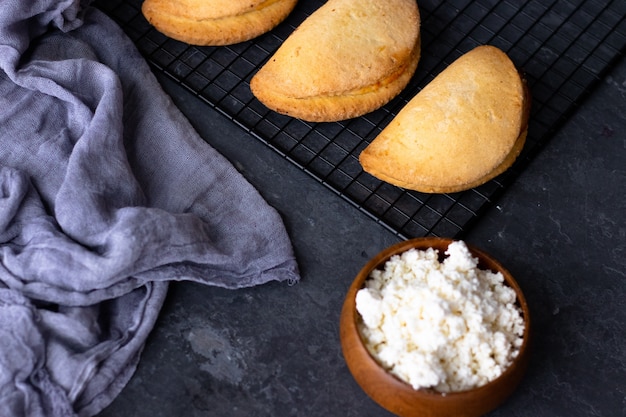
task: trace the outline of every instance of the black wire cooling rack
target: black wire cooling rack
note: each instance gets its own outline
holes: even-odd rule
[[[564,122],[623,53],[626,43],[626,1],[538,0],[534,1],[462,0],[418,0],[421,17],[422,54],[416,74],[401,95],[379,110],[361,117],[337,123],[309,123],[271,112],[255,99],[249,89],[249,79],[302,21],[326,1],[301,0],[288,18],[271,32],[253,40],[232,46],[210,47],[191,46],[168,38],[151,27],[140,12],[141,0],[101,0],[94,3],[118,23],[156,70],[166,74],[323,184],[401,237],[406,238],[431,235],[460,238],[486,209],[494,205],[496,200]],[[357,156],[407,102],[425,85],[462,54],[481,44],[491,44],[505,51],[526,75],[533,99],[527,142],[523,151],[513,167],[497,178],[475,189],[453,194],[425,194],[401,189],[382,182],[362,171]]]

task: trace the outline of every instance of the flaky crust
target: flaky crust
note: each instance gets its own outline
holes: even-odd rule
[[[286,18],[296,5],[297,0],[151,0],[145,0],[142,6],[142,12],[150,24],[164,34],[174,39],[190,44],[208,46],[217,46],[233,44],[252,39],[271,30]]]
[[[412,99],[360,155],[359,160],[364,170],[382,180],[401,187],[429,193],[448,193],[461,191],[478,186],[500,174],[510,167],[521,151],[525,143],[530,105],[529,93],[523,78],[505,53],[493,46],[479,46],[458,59],[442,72]]]
[[[308,121],[319,122],[342,120],[359,116],[379,108],[398,94],[407,84],[414,73],[420,57],[420,29],[419,12],[415,0],[330,0],[302,23],[251,80],[251,89],[254,95],[269,108],[277,112]]]

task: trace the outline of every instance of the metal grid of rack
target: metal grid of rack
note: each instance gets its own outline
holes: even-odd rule
[[[231,46],[203,47],[187,45],[164,36],[147,23],[140,10],[142,0],[109,0],[95,2],[97,6],[115,20],[135,43],[139,50],[157,71],[162,71],[277,152],[399,236],[405,238],[432,235],[460,238],[481,215],[490,207],[602,78],[616,60],[623,56],[626,43],[626,5],[624,1],[542,0],[520,2],[491,0],[420,0],[422,54],[416,74],[402,93],[383,108],[361,117],[335,123],[309,123],[272,112],[255,99],[249,88],[249,79],[301,22],[326,2],[319,0],[301,0],[289,17],[274,30],[256,39]],[[526,146],[515,164],[502,175],[477,188],[455,194],[427,194],[401,189],[382,182],[364,172],[358,161],[358,155],[420,89],[462,54],[481,44],[491,44],[505,51],[526,76],[533,100]]]

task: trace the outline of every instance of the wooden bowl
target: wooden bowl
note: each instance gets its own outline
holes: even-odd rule
[[[521,309],[525,323],[523,342],[518,355],[510,366],[496,379],[480,387],[465,391],[441,393],[431,389],[416,389],[387,372],[369,353],[364,344],[357,326],[360,316],[356,309],[355,297],[358,290],[362,288],[371,271],[383,267],[385,262],[392,256],[413,248],[424,250],[431,247],[439,250],[440,256],[444,255],[452,239],[430,237],[413,239],[399,243],[388,248],[377,255],[366,264],[356,277],[349,289],[342,309],[340,321],[340,337],[343,354],[349,369],[356,381],[369,397],[385,409],[401,417],[477,417],[485,414],[499,406],[509,397],[519,384],[527,368],[529,359],[530,327],[530,318],[528,306],[520,288],[509,272],[498,262],[483,252],[467,244],[472,255],[479,259],[479,268],[502,272],[506,283],[516,291],[518,304]]]

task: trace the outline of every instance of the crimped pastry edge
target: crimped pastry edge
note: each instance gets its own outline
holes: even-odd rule
[[[367,158],[363,158],[364,152],[359,155],[359,161],[364,171],[383,181],[401,188],[427,193],[452,193],[464,191],[481,185],[503,173],[511,167],[523,149],[526,141],[532,99],[524,73],[517,68],[517,72],[521,82],[522,92],[522,104],[520,118],[521,122],[519,135],[512,145],[509,152],[504,156],[500,162],[482,176],[466,181],[445,185],[429,184],[425,182],[418,183],[417,181],[409,182],[389,175],[372,167]]]
[[[205,46],[224,46],[243,42],[250,40],[270,31],[283,21],[292,12],[298,0],[277,0],[259,9],[255,9],[241,14],[212,19],[203,19],[197,20],[162,12],[158,6],[158,2],[151,0],[145,0],[142,5],[142,12],[147,21],[160,32],[169,37],[192,45]]]
[[[490,180],[505,172],[515,161],[524,147],[527,135],[527,129],[518,137],[511,150],[506,156],[499,165],[498,165],[491,171],[485,175],[472,181],[446,186],[427,184],[418,184],[405,182],[387,175],[381,172],[376,172],[370,168],[366,169],[364,165],[364,171],[369,173],[380,180],[404,189],[407,189],[424,193],[435,194],[447,194],[465,191],[479,186],[484,184]]]
[[[254,96],[269,109],[278,113],[309,122],[333,122],[358,117],[371,112],[383,106],[397,96],[406,87],[413,76],[418,65],[421,53],[421,36],[418,35],[415,46],[404,68],[397,73],[387,76],[388,83],[383,78],[375,85],[364,86],[356,90],[337,92],[332,95],[317,96],[301,98],[282,95],[267,89],[260,88],[253,77],[250,84],[251,90]]]

